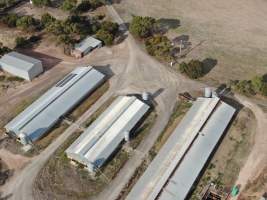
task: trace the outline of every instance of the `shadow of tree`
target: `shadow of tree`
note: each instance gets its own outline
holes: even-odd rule
[[[209,58],[207,58],[202,61],[204,69],[204,73],[206,74],[208,73],[217,65],[218,61],[215,59]]]
[[[161,18],[157,20],[157,25],[156,30],[155,32],[163,34],[167,32],[168,30],[178,28],[180,25],[180,20],[176,19]]]

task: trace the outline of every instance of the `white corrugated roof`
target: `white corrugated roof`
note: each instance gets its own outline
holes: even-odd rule
[[[11,52],[9,53],[4,55],[0,60],[0,66],[1,64],[5,64],[11,66],[12,66],[21,70],[28,71],[34,66],[34,64],[41,62],[40,60],[15,52]]]
[[[75,49],[80,51],[81,52],[85,52],[88,48],[92,47],[90,48],[95,48],[102,43],[101,41],[90,36],[91,37],[88,37],[81,41],[80,43],[76,44],[75,45]]]
[[[148,168],[131,191],[126,199],[131,200],[139,199],[140,200],[153,200],[157,198],[160,193],[165,194],[161,199],[166,200],[183,200],[179,197],[184,195],[184,191],[191,189],[187,187],[192,183],[192,180],[197,178],[196,172],[203,166],[206,161],[206,156],[209,156],[209,152],[213,150],[214,146],[218,142],[217,137],[220,137],[228,124],[234,113],[235,109],[228,105],[222,102],[219,102],[219,98],[198,98],[191,108],[177,127]],[[176,179],[173,175],[176,171],[180,169],[180,165],[184,162],[185,158],[192,161],[191,163],[191,168],[188,168],[188,180],[181,178]],[[207,135],[204,141],[208,141],[213,145],[208,145],[206,149],[202,146],[200,147],[196,142],[201,137],[199,133]],[[199,148],[197,150],[199,158],[204,159],[199,163],[195,162],[192,158],[191,154],[189,154],[191,148]],[[213,133],[216,133],[216,137],[209,137],[211,129],[208,127],[213,127]],[[176,182],[180,182],[184,187],[176,185],[178,187],[172,187]],[[195,169],[192,171],[192,167]],[[171,176],[174,177],[170,179]]]
[[[17,136],[20,133],[24,133],[33,141],[39,139],[44,133],[48,131],[50,127],[56,123],[60,117],[69,111],[87,95],[95,89],[98,85],[102,83],[104,79],[104,75],[91,67],[79,67],[74,70],[38,99],[15,118],[6,125],[5,127],[7,131],[15,133]]]
[[[118,97],[106,111],[100,115],[98,119],[91,125],[87,129],[66,151],[67,155],[71,157],[84,164],[93,163],[96,167],[100,167],[105,161],[112,153],[122,141],[124,138],[124,133],[130,131],[148,110],[149,106],[135,97],[123,96]]]

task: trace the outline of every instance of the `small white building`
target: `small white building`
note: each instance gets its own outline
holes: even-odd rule
[[[2,57],[0,60],[0,68],[5,71],[11,74],[22,78],[26,80],[30,81],[35,77],[42,73],[43,72],[43,68],[42,63],[41,61],[31,57],[15,52],[10,52]]]
[[[96,48],[100,48],[102,46],[102,42],[100,40],[96,39],[93,37],[90,36],[86,38],[79,43],[75,44],[75,46],[71,53],[71,55],[77,58],[81,58],[87,54],[91,51]]]

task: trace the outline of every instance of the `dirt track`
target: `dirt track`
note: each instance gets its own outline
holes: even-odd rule
[[[245,106],[251,109],[255,115],[257,122],[257,126],[256,131],[254,145],[250,154],[245,164],[241,170],[238,178],[235,185],[240,184],[241,186],[241,193],[244,188],[249,181],[251,182],[260,175],[266,167],[267,165],[267,137],[266,133],[267,127],[267,114],[263,112],[261,108],[257,105],[245,97],[237,96],[238,100]],[[258,191],[256,192],[261,192],[261,195],[262,194],[267,191]],[[237,198],[232,198],[235,199]]]

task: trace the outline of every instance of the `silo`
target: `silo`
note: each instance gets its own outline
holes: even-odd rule
[[[142,94],[142,98],[144,101],[148,101],[149,99],[149,94],[147,92],[143,92]]]
[[[92,173],[96,172],[95,171],[95,165],[92,163],[88,163],[87,166],[87,170]]]
[[[125,131],[124,134],[124,138],[126,142],[129,142],[130,140],[130,132],[129,131]]]
[[[19,134],[19,138],[20,142],[24,145],[27,145],[28,144],[27,135],[23,133],[21,133]]]
[[[212,92],[211,88],[207,87],[204,89],[204,97],[209,98],[213,97],[212,96]]]

